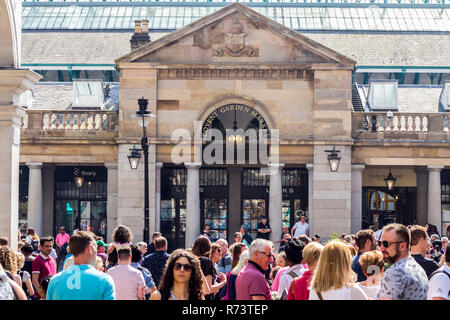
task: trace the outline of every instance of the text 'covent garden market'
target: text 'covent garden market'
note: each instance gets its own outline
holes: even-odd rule
[[[305,213],[311,226],[310,235],[318,234],[326,240],[333,234],[352,233],[378,223],[435,224],[442,235],[450,231],[450,139],[447,120],[450,109],[450,5],[439,1],[250,1],[39,1],[25,0],[14,9],[11,1],[2,1],[0,33],[3,47],[0,72],[0,100],[1,182],[0,234],[13,239],[19,228],[34,227],[38,234],[55,236],[62,225],[71,233],[75,229],[91,230],[111,241],[111,233],[119,223],[131,227],[136,242],[158,230],[169,240],[169,250],[190,246],[208,223],[214,236],[230,239],[243,223],[254,237],[259,217],[266,215],[272,228],[271,239],[280,240],[282,226],[291,226]],[[140,150],[144,127],[148,142],[148,229],[144,216],[144,159]],[[135,116],[140,107],[154,115],[138,122]],[[14,63],[4,58],[7,51],[16,53]]]

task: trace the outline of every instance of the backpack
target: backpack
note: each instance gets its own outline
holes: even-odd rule
[[[31,243],[32,248],[33,246],[33,251],[37,251],[39,248],[39,241],[35,240],[32,240]]]
[[[8,275],[4,272],[0,272],[0,300],[15,300],[15,293],[9,280]]]
[[[277,292],[273,292],[271,293],[272,297],[272,300],[286,300],[288,296],[288,292],[289,288],[286,289],[285,288],[281,294]],[[286,274],[292,277],[292,281],[294,281],[297,276],[298,278],[298,275],[293,271],[291,271],[287,273]]]

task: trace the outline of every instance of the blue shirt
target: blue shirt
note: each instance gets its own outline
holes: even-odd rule
[[[148,288],[152,288],[155,286],[155,282],[154,282],[151,274],[148,269],[144,268],[145,267],[140,266],[138,262],[133,262],[129,265],[131,265],[131,267],[135,268],[141,271],[146,285]]]
[[[165,265],[169,257],[169,256],[166,252],[162,251],[157,251],[145,257],[141,265],[145,268],[149,270],[151,274],[156,285],[157,286],[159,286],[160,280],[162,276]]]
[[[361,282],[366,280],[367,278],[365,275],[359,262],[359,259],[363,253],[359,252],[358,253],[353,259],[352,266],[352,270],[356,273],[357,277],[357,282]]]
[[[115,300],[115,291],[114,282],[111,276],[97,270],[93,267],[89,265],[73,265],[66,270],[53,276],[49,284],[46,297],[46,300]]]

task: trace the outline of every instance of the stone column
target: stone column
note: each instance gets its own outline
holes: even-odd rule
[[[427,222],[427,218],[428,206],[427,202],[428,196],[428,171],[424,168],[417,168],[416,171],[417,182],[416,197],[417,202],[416,209],[416,223],[424,227]]]
[[[29,171],[28,202],[28,226],[34,228],[36,234],[40,237],[45,236],[43,233],[43,215],[42,178],[42,163],[27,163],[30,170]]]
[[[445,167],[441,166],[428,166],[428,211],[427,222],[436,225],[439,231],[442,229],[441,222],[441,185],[440,172]]]
[[[26,113],[23,107],[28,103],[26,97],[26,91],[32,88],[35,83],[42,77],[35,72],[28,70],[16,70],[9,68],[0,69],[0,160],[0,166],[2,173],[0,176],[0,222],[0,236],[4,236],[8,237],[12,249],[17,250],[18,234],[19,170],[19,154],[22,119],[26,118]]]
[[[363,164],[352,164],[351,167],[352,172],[351,173],[351,233],[354,234],[361,230],[362,224],[362,172],[366,166]]]
[[[336,146],[336,150],[340,150],[341,161],[337,172],[331,172],[327,157],[329,153],[324,151],[334,148],[332,145],[314,145],[314,152],[313,188],[314,228],[314,233],[320,235],[322,240],[326,242],[334,232],[338,234],[344,233],[349,234],[351,231],[351,200],[352,196],[351,167],[351,146]]]
[[[279,163],[273,163],[269,165],[270,174],[269,205],[269,222],[271,229],[270,239],[273,241],[279,241],[281,237],[282,227],[282,215],[281,217],[282,209],[282,186],[281,171],[284,165]]]
[[[313,186],[314,172],[314,164],[310,163],[305,165],[308,170],[308,215],[309,231],[309,235],[311,238],[315,235],[314,230],[314,219],[313,206],[314,202],[313,198],[314,184]]]
[[[185,163],[187,170],[187,189],[186,193],[187,199],[186,205],[187,215],[186,228],[185,243],[185,247],[187,248],[192,246],[195,240],[201,233],[200,227],[200,181],[199,170],[201,166],[201,163],[195,163],[191,162],[189,163]]]
[[[229,167],[228,170],[229,175],[228,186],[229,194],[228,213],[228,224],[229,222],[228,231],[228,240],[232,243],[232,238],[234,233],[240,231],[241,221],[241,207],[242,203],[241,196],[241,178],[243,167]]]
[[[55,227],[57,231],[60,226],[55,226],[54,223],[54,176],[56,168],[54,164],[43,165],[42,171],[43,191],[42,197],[43,199],[43,225],[42,229],[43,235],[49,236],[56,236]]]
[[[155,191],[156,189],[155,196],[155,232],[160,232],[160,215],[161,195],[161,168],[163,167],[163,163],[161,162],[156,162],[156,177],[155,184],[156,182]]]
[[[107,168],[107,206],[106,210],[107,216],[107,239],[104,240],[108,242],[112,242],[112,234],[114,230],[118,225],[118,163],[105,163],[105,167]]]

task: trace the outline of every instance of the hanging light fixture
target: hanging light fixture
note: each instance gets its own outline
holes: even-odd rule
[[[395,187],[395,185],[397,179],[392,175],[391,171],[391,167],[389,167],[389,172],[388,176],[384,179],[387,187],[390,191],[391,190]]]
[[[233,129],[233,133],[229,138],[230,142],[234,142],[239,143],[243,141],[242,135],[236,133],[237,128],[238,129],[237,125],[236,114],[236,110],[234,110],[234,116]]]
[[[128,157],[131,169],[136,170],[138,166],[141,155],[139,151],[134,144],[133,148],[129,149],[131,152],[131,154],[126,157]]]
[[[80,166],[79,165],[74,171],[74,177],[75,183],[78,188],[81,188],[83,186],[84,182],[84,178],[82,177],[81,170]]]
[[[331,172],[337,172],[339,165],[341,157],[337,153],[341,151],[335,149],[335,147],[334,145],[332,150],[325,150],[325,152],[329,152],[330,153],[327,158],[329,163]]]

